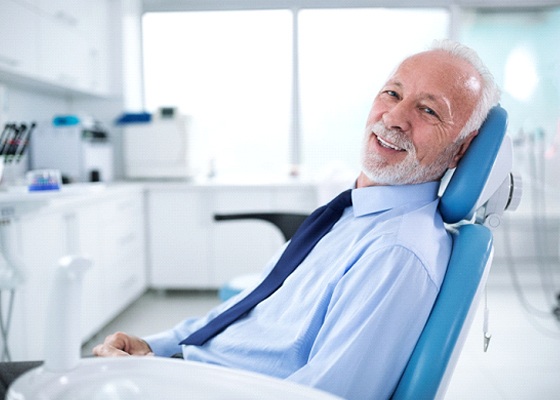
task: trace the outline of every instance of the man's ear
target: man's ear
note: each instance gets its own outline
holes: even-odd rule
[[[472,141],[477,135],[478,134],[478,130],[471,132],[463,141],[459,148],[458,152],[457,153],[453,158],[448,168],[451,169],[456,167],[459,161],[463,156],[466,152]]]

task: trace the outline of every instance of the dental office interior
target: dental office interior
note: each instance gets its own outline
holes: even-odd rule
[[[517,211],[504,214],[500,226],[493,230],[495,251],[483,301],[479,306],[447,391],[446,399],[551,399],[560,397],[560,171],[560,0],[344,0],[236,0],[98,0],[0,0],[0,118],[3,140],[20,135],[20,144],[15,151],[3,150],[0,192],[1,361],[35,360],[44,358],[48,325],[44,315],[52,277],[61,257],[70,254],[88,255],[94,265],[83,275],[80,340],[84,356],[109,333],[120,330],[142,336],[170,328],[185,317],[200,315],[221,301],[217,291],[233,278],[258,271],[285,240],[274,227],[261,221],[215,222],[215,214],[263,211],[284,211],[308,213],[354,181],[358,171],[364,123],[373,97],[394,66],[407,55],[426,49],[435,38],[454,38],[474,48],[490,68],[502,90],[501,105],[508,111],[514,173],[523,183],[523,194]],[[484,330],[492,335],[485,352]]]

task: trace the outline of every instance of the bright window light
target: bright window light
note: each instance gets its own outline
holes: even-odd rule
[[[299,131],[292,133],[292,41],[293,15],[291,10],[146,13],[143,20],[145,93],[146,105],[151,112],[162,106],[177,106],[182,113],[191,116],[191,137],[195,167],[204,174],[212,163],[219,175],[288,174],[291,160],[297,159],[302,162],[301,170],[304,174],[314,176],[330,169],[357,171],[359,164],[359,153],[365,120],[373,98],[394,66],[407,55],[427,48],[433,39],[447,37],[449,22],[448,12],[443,9],[372,9],[301,10],[298,14],[299,38]],[[301,145],[290,147],[292,139]]]
[[[290,124],[291,75],[291,36],[292,16],[288,10],[266,11],[146,13],[143,20],[144,57],[146,105],[151,112],[162,106],[176,106],[183,113],[191,117],[191,137],[195,167],[203,174],[210,164],[221,174],[235,174],[251,172],[277,172],[288,167],[288,135]]]
[[[300,13],[300,57],[302,148],[302,162],[310,170],[322,177],[331,174],[338,174],[340,169],[359,171],[362,138],[369,109],[376,94],[398,63],[407,56],[427,49],[434,40],[447,37],[449,24],[448,11],[441,9],[378,9],[317,10],[305,10]]]
[[[518,46],[511,51],[505,63],[504,70],[504,89],[511,95],[518,100],[526,101],[530,99],[536,89],[538,82],[538,77],[535,62],[535,57],[531,50],[524,46]]]

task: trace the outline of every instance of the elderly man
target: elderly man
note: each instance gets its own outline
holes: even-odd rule
[[[110,336],[93,350],[96,355],[151,354],[166,356],[181,352],[184,358],[255,371],[312,386],[349,398],[386,398],[390,396],[419,337],[439,290],[450,255],[451,242],[437,209],[439,180],[448,168],[453,168],[464,154],[491,107],[498,102],[499,92],[490,74],[473,51],[456,43],[446,41],[436,44],[432,50],[411,56],[402,62],[376,96],[367,120],[363,149],[362,169],[352,193],[352,205],[346,208],[337,223],[318,243],[278,289],[242,317],[202,343],[180,342],[247,295],[251,290],[220,306],[203,318],[184,321],[169,331],[142,339],[119,333]],[[278,261],[276,256],[266,270],[271,270]]]
[[[232,321],[199,341],[197,331],[213,324],[214,319],[252,295],[251,289],[220,305],[203,318],[184,320],[171,330],[142,339],[122,333],[112,335],[94,349],[94,354],[102,356],[142,355],[171,356],[179,352],[183,358],[258,372],[322,389],[349,399],[380,399],[390,397],[424,326],[441,285],[451,251],[451,238],[446,231],[437,207],[439,180],[448,168],[453,168],[464,154],[491,107],[498,102],[499,92],[490,74],[473,51],[457,43],[444,41],[436,44],[431,50],[411,56],[401,63],[376,96],[367,120],[363,145],[362,170],[351,193],[352,204],[343,206],[338,220],[278,286]],[[289,243],[269,264],[265,271],[275,271],[283,261],[282,253],[292,254]]]

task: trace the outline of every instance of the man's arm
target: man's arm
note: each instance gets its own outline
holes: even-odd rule
[[[205,325],[212,319],[231,306],[252,291],[255,287],[249,287],[244,292],[232,297],[226,301],[219,304],[215,307],[205,316],[201,318],[189,318],[182,321],[171,329],[155,334],[143,338],[151,348],[155,355],[160,356],[169,357],[182,351],[182,347],[178,344],[193,332]],[[286,245],[285,243],[269,261],[263,270],[262,277],[266,276],[274,266],[281,255]]]

